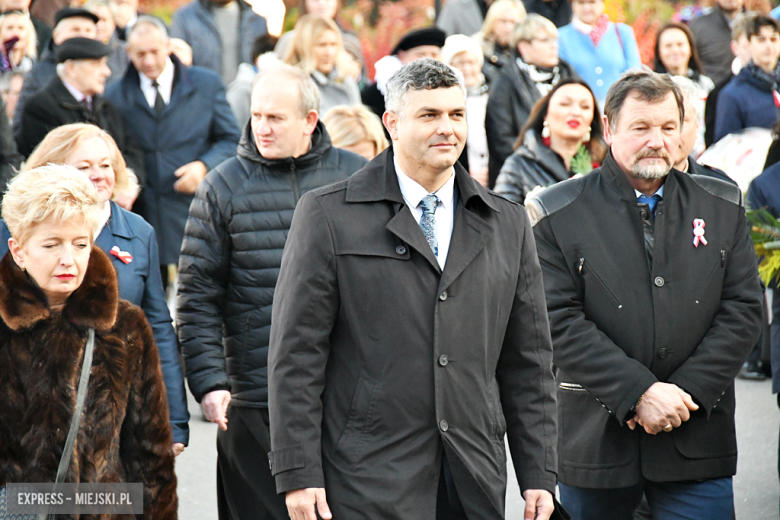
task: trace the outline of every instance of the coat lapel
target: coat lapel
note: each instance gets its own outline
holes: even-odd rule
[[[403,204],[386,226],[389,231],[394,234],[401,240],[420,253],[431,265],[438,273],[442,273],[437,260],[420,227],[407,207]]]

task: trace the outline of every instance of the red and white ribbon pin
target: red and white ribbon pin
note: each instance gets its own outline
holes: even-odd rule
[[[694,239],[693,240],[693,246],[698,247],[700,241],[703,245],[707,245],[708,243],[704,236],[705,232],[704,227],[705,227],[705,223],[703,219],[694,219],[693,222],[694,229],[693,230]]]
[[[127,252],[121,251],[118,246],[114,246],[110,251],[110,254],[120,259],[123,263],[128,264],[133,261],[132,255]]]

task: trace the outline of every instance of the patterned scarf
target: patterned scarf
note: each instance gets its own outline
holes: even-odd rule
[[[751,61],[747,66],[749,73],[761,81],[774,91],[778,91],[778,83],[780,80],[780,63],[779,61],[773,73],[768,73]]]
[[[551,68],[538,67],[526,63],[521,59],[517,57],[516,62],[521,71],[525,72],[535,84],[539,92],[544,96],[552,90],[553,86],[557,84],[560,79],[560,72],[558,66]]]
[[[590,33],[590,38],[596,48],[609,27],[609,17],[604,13],[594,25]]]

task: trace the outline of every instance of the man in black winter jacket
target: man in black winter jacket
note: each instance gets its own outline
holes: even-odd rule
[[[285,64],[266,71],[252,90],[250,123],[245,126],[236,157],[223,162],[207,175],[194,196],[184,234],[179,266],[178,331],[184,352],[189,386],[196,399],[201,402],[206,418],[220,426],[218,437],[218,503],[220,519],[235,518],[288,519],[284,498],[278,495],[269,467],[257,462],[266,460],[270,447],[268,424],[267,355],[271,323],[271,306],[285,242],[297,202],[308,191],[344,179],[364,166],[366,160],[352,153],[334,148],[319,118],[319,91],[308,74]]]

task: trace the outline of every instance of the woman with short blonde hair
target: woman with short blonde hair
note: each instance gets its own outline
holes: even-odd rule
[[[339,28],[332,20],[315,15],[305,15],[296,23],[294,41],[281,61],[300,68],[312,76],[320,89],[321,97],[320,114],[324,113],[336,105],[356,105],[361,103],[360,92],[353,78],[345,74],[347,68],[344,61],[346,57]]]
[[[138,192],[138,185],[111,136],[103,130],[91,124],[76,123],[58,127],[50,132],[29,157],[20,178],[30,171],[38,171],[47,165],[64,164],[76,169],[81,179],[93,185],[99,199],[98,230],[94,240],[95,245],[109,255],[118,279],[119,293],[121,298],[141,307],[152,328],[155,342],[159,352],[168,399],[170,421],[173,431],[173,452],[178,455],[184,449],[189,437],[186,394],[178,357],[178,345],[167,305],[159,267],[158,245],[154,229],[141,217],[120,206],[117,191],[133,192],[133,201]],[[0,222],[0,257],[8,250],[6,231]],[[59,182],[54,175],[50,182]],[[10,220],[7,224],[10,229],[13,225]]]
[[[108,149],[115,178],[113,194],[110,198],[129,211],[140,190],[137,178],[127,165],[113,138],[107,132],[92,124],[77,123],[61,126],[51,131],[35,149],[29,157],[23,169],[28,170],[51,163],[64,164],[73,151],[86,139],[97,137],[104,141]],[[127,204],[127,198],[133,199]]]
[[[176,479],[166,395],[158,354],[149,325],[141,309],[119,298],[116,272],[108,256],[93,244],[103,213],[103,202],[88,177],[71,166],[52,164],[20,173],[10,182],[2,204],[2,216],[12,236],[6,241],[9,250],[0,261],[0,391],[0,408],[0,489],[8,483],[44,483],[68,481],[86,483],[143,482],[144,517],[171,520],[177,519]]]
[[[512,35],[516,26],[528,16],[526,10],[521,0],[496,0],[490,6],[485,17],[481,30],[473,36],[482,49],[484,60],[483,71],[489,84],[496,81],[503,67],[510,62],[513,53],[512,40]]]
[[[326,113],[322,120],[331,138],[333,146],[351,151],[370,160],[388,147],[388,142],[381,122],[375,114],[363,105],[354,106],[338,106],[333,108]]]

